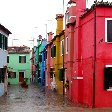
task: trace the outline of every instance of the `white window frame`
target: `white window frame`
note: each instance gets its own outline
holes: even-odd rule
[[[105,18],[105,42],[110,43],[112,43],[112,42],[108,42],[107,39],[107,22],[108,20],[112,20],[112,18]]]
[[[66,37],[66,54],[68,54],[68,37]]]

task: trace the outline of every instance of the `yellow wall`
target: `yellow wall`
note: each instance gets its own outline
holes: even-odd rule
[[[61,55],[61,44],[60,40],[61,40],[65,37],[63,36],[61,37],[57,36],[55,40],[53,41],[53,45],[57,46],[56,47],[56,57],[51,59],[53,59],[53,66],[55,69],[56,82],[57,86],[57,91],[59,94],[63,94],[63,82],[59,81],[58,77],[59,69],[62,68],[63,64],[62,61],[63,63],[63,59]],[[59,35],[59,33],[61,33],[63,29],[63,16],[61,16],[58,18],[57,16],[56,20],[57,18],[57,24],[56,35]]]

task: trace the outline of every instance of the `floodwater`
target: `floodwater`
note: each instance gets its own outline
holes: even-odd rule
[[[23,88],[17,85],[15,86],[10,85],[8,88],[8,94],[4,96],[0,97],[0,112],[112,112],[112,110],[111,108],[101,109],[96,109],[86,108],[76,104],[74,104],[71,102],[65,97],[62,96],[64,95],[60,95],[55,92],[46,90],[44,88],[40,88],[35,85],[28,85],[30,86],[26,89],[27,88]]]

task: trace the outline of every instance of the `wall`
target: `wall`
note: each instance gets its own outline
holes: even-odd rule
[[[20,71],[24,71],[25,73],[25,78],[30,78],[30,54],[9,54],[9,60],[8,67],[12,68],[10,70],[14,71],[15,73],[16,71],[16,75],[17,77],[13,79],[9,79],[7,80],[11,83],[9,84],[19,84],[19,73]],[[19,55],[25,55],[26,57],[26,63],[22,64],[24,63],[19,63]],[[28,83],[30,82],[29,80]]]
[[[0,83],[0,95],[1,97],[4,93],[4,83]]]
[[[0,68],[4,68],[4,66],[7,66],[7,57],[8,53],[5,49],[5,51],[1,49],[0,50],[0,61],[1,59],[0,64]]]

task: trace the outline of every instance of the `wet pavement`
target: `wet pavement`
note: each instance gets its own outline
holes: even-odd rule
[[[14,86],[10,85],[12,86],[8,87],[8,94],[5,96],[0,97],[0,112],[112,112],[112,108],[96,109],[86,108],[76,104],[74,104],[67,99],[68,98],[61,96],[63,95],[59,95],[56,93],[51,91],[47,91],[43,88],[40,88],[34,85],[30,85],[28,88],[28,89],[23,88],[19,86]]]

